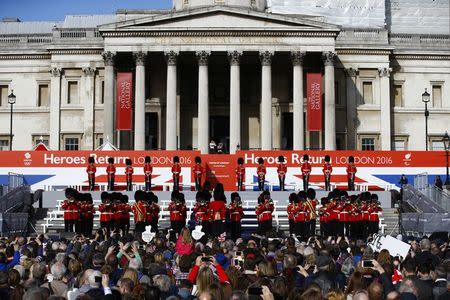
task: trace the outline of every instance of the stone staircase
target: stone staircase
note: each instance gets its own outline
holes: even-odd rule
[[[385,219],[381,223],[386,224],[385,231],[384,231],[386,235],[391,235],[396,236],[399,232],[398,219],[399,217],[397,208],[383,208],[383,214],[381,218]]]

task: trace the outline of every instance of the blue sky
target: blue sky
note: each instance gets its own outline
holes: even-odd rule
[[[117,9],[125,8],[130,9],[166,9],[171,8],[172,0],[0,0],[0,19],[6,17],[16,17],[24,21],[52,21],[63,20],[65,15],[70,14],[111,14],[115,13]]]

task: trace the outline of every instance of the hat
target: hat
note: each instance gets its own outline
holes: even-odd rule
[[[114,162],[114,158],[113,157],[109,157],[108,159],[108,163],[111,164],[115,163]]]
[[[173,255],[171,251],[167,250],[163,252],[163,255],[165,259],[170,260],[173,258]]]
[[[151,278],[152,277],[156,275],[167,275],[167,270],[163,267],[156,263],[153,263],[149,265],[148,270],[148,274]]]
[[[350,163],[354,163],[354,157],[353,156],[349,156],[348,160],[349,162]]]
[[[244,160],[241,156],[240,158],[238,158],[237,162],[239,165],[244,164]]]
[[[329,265],[332,261],[330,257],[328,256],[318,256],[316,259],[316,266],[320,268],[320,267],[324,267]]]
[[[304,154],[303,156],[303,160],[305,161],[309,161],[309,155],[308,154]]]
[[[126,159],[126,165],[128,166],[132,165],[132,160],[130,159]]]
[[[258,164],[263,164],[264,163],[264,159],[260,157],[258,160]]]
[[[230,265],[230,261],[224,254],[220,253],[215,255],[215,258],[218,264],[219,264],[225,269]]]
[[[90,156],[89,158],[88,156],[88,163],[94,163],[95,161],[94,157]]]
[[[175,163],[179,163],[180,160],[178,156],[174,156],[173,158],[173,162]]]
[[[146,156],[145,159],[145,163],[150,163],[151,161],[151,160],[150,156]]]
[[[197,156],[195,158],[195,163],[199,163],[200,165],[201,161],[201,157]]]
[[[330,160],[331,160],[329,155],[325,155],[325,159],[324,157],[325,162],[330,162]]]
[[[279,155],[278,160],[280,163],[284,162],[284,156],[280,156]]]

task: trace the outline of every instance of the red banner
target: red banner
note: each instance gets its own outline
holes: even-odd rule
[[[116,115],[116,130],[132,130],[132,94],[133,89],[132,78],[132,72],[117,72],[117,92]]]
[[[321,73],[307,73],[306,83],[307,85],[307,131],[321,131],[322,129],[322,77]]]

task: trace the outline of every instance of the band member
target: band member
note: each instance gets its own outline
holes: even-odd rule
[[[122,194],[117,192],[113,192],[111,195],[112,218],[112,225],[111,230],[118,230],[122,229],[121,224],[122,216],[123,212],[122,199]]]
[[[175,233],[179,234],[185,223],[183,223],[184,216],[186,212],[186,207],[181,203],[180,199],[180,195],[178,191],[173,191],[171,195],[171,202],[168,207],[168,211],[170,212],[170,217],[171,227],[174,231]]]
[[[307,217],[308,223],[307,228],[309,236],[311,236],[315,235],[316,229],[316,224],[317,214],[316,209],[317,203],[316,196],[316,192],[314,189],[310,188],[307,191],[307,200],[304,204],[308,207],[309,214]]]
[[[319,210],[320,232],[321,231],[321,236],[329,236],[329,213],[327,208],[328,206],[328,199],[327,197],[323,197],[321,200],[321,207]]]
[[[339,224],[338,235],[340,236],[349,235],[349,229],[350,213],[349,208],[346,202],[346,198],[343,196],[340,197],[339,203],[336,209],[338,212],[338,222],[339,220],[338,226]]]
[[[108,180],[108,189],[109,191],[113,191],[114,189],[114,185],[115,175],[116,169],[114,165],[114,159],[113,157],[109,157],[108,160],[108,165],[106,169]]]
[[[305,191],[301,191],[298,193],[298,197],[297,202],[295,206],[294,212],[295,216],[294,220],[295,224],[295,235],[301,237],[302,240],[306,238],[308,236],[307,221],[307,215],[310,213],[306,204],[306,193]]]
[[[153,232],[158,232],[158,224],[159,218],[160,208],[158,204],[158,196],[157,196],[153,193],[151,193],[151,204],[150,209],[152,213],[152,220],[150,224]]]
[[[71,188],[66,188],[65,193],[66,200],[64,200],[61,206],[61,207],[64,211],[64,216],[65,232],[74,232],[74,226],[79,214],[79,209],[78,204],[76,200],[77,195],[77,191],[76,190]]]
[[[278,159],[279,163],[277,169],[278,176],[279,180],[280,191],[285,191],[285,179],[287,171],[287,167],[285,163],[284,156],[279,156]]]
[[[259,234],[265,235],[272,230],[272,214],[274,210],[274,205],[269,192],[265,190],[258,198],[258,205],[255,210],[257,216],[258,224],[258,230]]]
[[[235,173],[236,173],[237,181],[238,191],[243,191],[244,189],[243,185],[245,177],[245,168],[243,164],[244,164],[244,159],[240,157],[237,161],[238,165],[236,168]]]
[[[144,167],[145,183],[145,191],[147,192],[151,190],[151,183],[153,168],[151,164],[151,160],[150,156],[146,156],[145,159]]]
[[[86,221],[85,218],[84,213],[83,206],[85,199],[85,194],[81,193],[77,193],[76,199],[77,207],[77,218],[73,221],[75,221],[75,233],[78,234],[83,234],[84,232],[84,226]]]
[[[202,230],[207,236],[209,233],[209,221],[210,216],[209,211],[209,207],[208,203],[205,198],[205,193],[203,192],[197,192],[196,197],[196,202],[193,209],[195,216],[195,220],[197,225],[202,225]]]
[[[326,209],[329,215],[328,216],[328,222],[329,226],[328,227],[329,235],[333,236],[337,236],[338,234],[338,219],[339,213],[337,199],[334,195],[334,193],[330,193],[329,198],[329,202]]]
[[[258,185],[259,191],[264,191],[264,187],[266,171],[266,167],[264,165],[264,159],[259,157],[258,162],[259,165],[257,169]]]
[[[147,204],[145,202],[146,195],[144,191],[139,190],[135,192],[134,196],[135,200],[135,204],[132,207],[132,211],[134,215],[135,229],[135,234],[139,236],[140,235],[145,231],[146,221],[147,208]]]
[[[298,197],[296,193],[291,193],[289,197],[289,203],[287,207],[287,211],[289,224],[289,231],[290,235],[293,235],[295,232],[295,221],[294,223],[295,215],[295,207],[297,202],[298,204]]]
[[[129,200],[128,196],[126,195],[121,195],[121,200],[122,212],[120,220],[120,228],[124,234],[128,234],[130,226],[130,216],[131,206],[128,204]]]
[[[332,166],[330,162],[331,160],[329,155],[326,155],[324,159],[325,161],[324,165],[323,166],[323,171],[325,183],[325,189],[326,191],[330,191],[331,189],[330,182],[331,184],[331,175],[333,170]]]
[[[86,171],[88,175],[89,189],[91,191],[95,190],[94,189],[95,184],[95,180],[96,166],[94,165],[95,161],[94,156],[93,158],[92,156],[88,158],[88,165]]]
[[[355,175],[357,171],[357,169],[354,163],[354,157],[352,156],[351,155],[348,159],[349,162],[347,168],[348,185],[348,189],[349,191],[353,191],[354,189]]]
[[[181,167],[179,163],[180,161],[178,156],[174,156],[173,161],[172,171],[173,179],[173,191],[179,191],[179,180],[181,171]],[[181,228],[180,229],[181,231]]]
[[[209,216],[211,223],[211,233],[214,237],[218,237],[226,231],[225,227],[226,209],[226,200],[223,185],[219,182],[214,190],[213,195],[214,200],[210,202],[208,206],[209,210]]]
[[[112,229],[113,217],[113,208],[111,202],[111,195],[106,192],[102,192],[101,195],[101,202],[103,202],[99,205],[100,217],[100,227],[106,229],[108,234],[110,233],[108,232]]]
[[[196,191],[201,191],[202,187],[202,178],[204,171],[203,167],[201,165],[201,159],[198,155],[196,158],[195,156],[195,165],[193,169],[194,177],[195,181],[195,185]]]
[[[372,193],[371,198],[370,208],[369,223],[369,233],[370,235],[377,234],[379,230],[379,215],[382,211],[382,209],[378,200],[378,195]]]
[[[361,227],[362,236],[365,240],[369,235],[369,226],[370,210],[370,206],[366,198],[361,195],[360,199],[361,199],[360,211],[361,211],[362,218]]]
[[[85,202],[82,207],[82,209],[84,212],[86,223],[85,222],[84,233],[86,235],[91,235],[93,230],[93,225],[95,210],[93,203],[92,195],[88,193],[85,197]]]
[[[126,177],[127,191],[132,191],[132,176],[134,172],[132,165],[132,160],[130,159],[126,159],[126,164],[125,173]]]
[[[309,185],[309,181],[311,170],[311,166],[309,162],[309,155],[305,154],[303,157],[303,162],[301,166],[301,170],[303,178],[303,190],[305,191],[308,189]]]
[[[350,218],[349,233],[348,235],[353,238],[361,238],[363,235],[363,219],[362,215],[361,204],[357,201],[357,197],[355,195],[351,195],[353,196],[350,196],[350,203],[348,204],[350,213]]]
[[[239,193],[235,192],[231,194],[231,202],[228,208],[229,216],[231,231],[231,239],[235,240],[241,237],[241,221],[244,215],[244,212],[242,206],[242,202]]]

